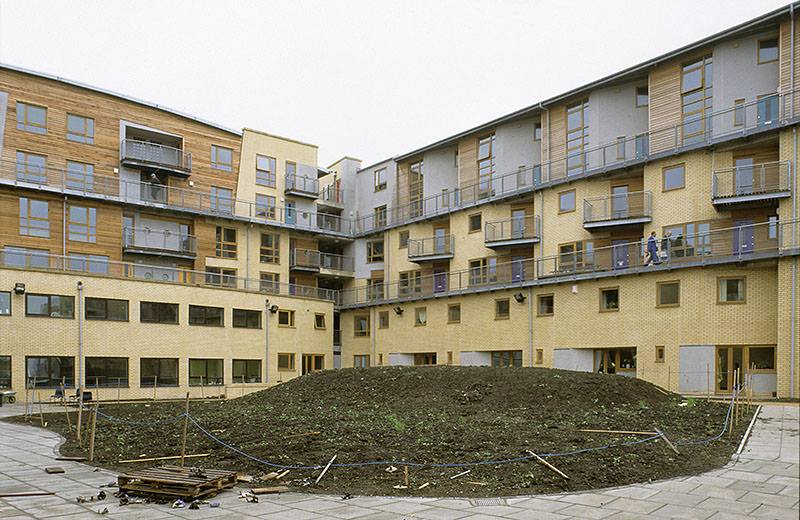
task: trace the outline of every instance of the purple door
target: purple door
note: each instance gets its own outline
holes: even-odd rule
[[[447,271],[443,270],[434,270],[434,292],[436,293],[447,292]]]
[[[612,240],[612,263],[614,269],[623,269],[629,267],[629,253],[628,240],[623,239],[621,240]]]
[[[733,252],[735,255],[748,254],[752,253],[754,249],[754,235],[753,220],[741,220],[733,222]]]

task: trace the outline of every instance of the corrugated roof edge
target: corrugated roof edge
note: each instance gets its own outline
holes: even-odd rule
[[[189,119],[205,125],[213,127],[238,136],[242,136],[242,132],[203,119],[196,116],[160,105],[128,96],[115,92],[57,76],[27,69],[0,62],[0,68],[35,76],[75,86],[114,97],[173,114],[183,118]]]
[[[795,2],[750,20],[657,57],[564,93],[542,101],[451,136],[404,154],[393,157],[396,162],[407,159],[424,152],[435,149],[458,140],[466,136],[515,119],[524,116],[532,116],[544,105],[551,104],[585,91],[622,78],[624,76],[634,73],[695,49],[769,21],[782,15],[792,12],[794,8],[800,6],[800,2]]]

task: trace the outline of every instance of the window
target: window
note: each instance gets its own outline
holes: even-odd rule
[[[534,126],[534,141],[541,141],[542,139],[542,124],[540,123],[535,123]]]
[[[11,356],[0,356],[0,388],[11,388]]]
[[[67,114],[67,124],[66,139],[71,141],[89,144],[94,144],[94,119],[71,114]]]
[[[471,260],[469,264],[470,271],[469,276],[470,285],[481,285],[489,283],[495,283],[498,281],[497,274],[497,258],[495,257]]]
[[[399,247],[400,249],[404,249],[408,247],[409,234],[409,230],[404,230],[406,231],[400,231],[398,236],[399,238]]]
[[[179,386],[178,366],[179,360],[176,358],[140,358],[140,386],[144,387],[161,386]]]
[[[24,152],[16,151],[16,180],[43,184],[47,184],[46,159],[44,156]]]
[[[454,166],[455,168],[459,168],[460,158],[458,149],[457,149],[455,150],[454,151]]]
[[[205,306],[189,305],[189,325],[213,326],[224,327],[224,310],[220,307],[209,307]]]
[[[636,348],[621,348],[619,349],[604,349],[595,351],[595,366],[598,367],[598,372],[603,373],[614,374],[620,372],[635,372],[636,368],[637,352]]]
[[[778,61],[778,38],[776,37],[771,38],[758,41],[758,64],[770,63],[771,62]]]
[[[354,336],[359,337],[366,337],[370,335],[370,318],[368,314],[366,315],[354,315]]]
[[[8,291],[0,291],[0,315],[11,315],[11,293]]]
[[[429,365],[437,365],[437,357],[436,353],[419,353],[414,355],[414,365],[420,366]]]
[[[365,368],[370,366],[370,359],[369,361],[370,355],[354,355],[354,367],[360,367]]]
[[[717,303],[745,303],[745,277],[734,277],[726,278],[718,278],[718,294]]]
[[[47,131],[46,120],[47,110],[45,107],[41,107],[21,102],[17,102],[17,129],[43,135],[46,135]]]
[[[745,99],[738,99],[734,101],[734,126],[740,126],[744,124],[745,116]]]
[[[295,180],[297,168],[295,162],[285,161],[285,174],[287,179],[291,179],[291,183],[294,188],[295,184]]]
[[[26,294],[26,316],[39,316],[59,318],[74,318],[74,296],[67,296],[40,294]]]
[[[683,143],[685,145],[702,141],[705,137],[706,132],[711,131],[711,113],[713,109],[712,81],[713,77],[712,70],[712,55],[708,55],[684,65],[682,69],[681,88],[682,99]]]
[[[662,236],[666,236],[667,232],[672,232],[671,241],[668,246],[671,250],[671,255],[673,259],[680,259],[711,254],[710,222],[703,222],[702,221],[664,227]],[[663,249],[663,238],[661,245]]]
[[[479,213],[471,215],[468,216],[468,232],[472,233],[481,231],[482,225],[482,215]]]
[[[142,301],[140,304],[140,322],[174,324],[178,324],[178,304],[169,303],[151,302]]]
[[[189,386],[219,386],[223,385],[223,359],[189,359]]]
[[[399,273],[398,290],[398,296],[406,296],[420,294],[422,289],[421,276],[421,271],[417,270],[413,271],[408,271]]]
[[[410,164],[409,168],[408,185],[408,189],[410,205],[410,218],[418,217],[422,215],[423,209],[422,203],[423,191],[424,165],[422,160]]]
[[[576,207],[576,193],[575,189],[565,191],[559,193],[559,213],[563,213],[575,211]]]
[[[520,349],[515,351],[497,351],[491,352],[491,367],[522,367],[522,352]]]
[[[211,148],[211,164],[213,168],[225,171],[232,171],[232,150],[228,148],[212,145]]]
[[[381,191],[386,189],[387,185],[386,168],[382,168],[374,172],[374,191],[376,192]]]
[[[552,294],[537,295],[537,316],[552,316],[554,313],[554,295]]]
[[[611,312],[619,310],[619,291],[618,287],[614,287],[610,288],[604,288],[600,289],[600,312]]]
[[[663,191],[667,191],[684,187],[685,183],[685,165],[683,164],[667,167],[662,170],[663,184]]]
[[[448,189],[443,187],[441,195],[441,205],[444,207],[448,207],[450,204],[450,193]]]
[[[256,184],[259,185],[274,188],[276,187],[276,162],[275,158],[256,154]]]
[[[69,206],[69,217],[68,236],[69,240],[83,242],[96,243],[97,235],[96,208],[89,208],[77,206]]]
[[[543,349],[536,349],[536,356],[535,363],[538,364],[543,364]]]
[[[117,387],[128,386],[128,358],[116,357],[85,357],[86,387]]]
[[[72,161],[67,160],[67,165],[65,181],[67,188],[90,191],[93,190],[93,184],[94,166],[90,164]]]
[[[461,304],[448,304],[448,323],[450,324],[461,323]]]
[[[256,194],[256,215],[269,219],[274,220],[276,219],[276,197],[267,195]]]
[[[649,94],[647,86],[641,86],[636,88],[636,102],[635,104],[636,108],[647,107],[649,103]]]
[[[665,348],[663,345],[659,345],[655,347],[655,360],[653,360],[657,363],[663,363],[665,360]]]
[[[510,301],[507,297],[506,299],[501,299],[495,300],[495,320],[510,319]]]
[[[92,255],[73,253],[69,253],[67,259],[67,270],[81,271],[99,274],[109,274],[109,257],[104,255]]]
[[[221,268],[217,267],[206,267],[205,282],[208,285],[214,285],[218,286],[236,288],[237,286],[236,270],[234,269]]]
[[[295,370],[295,355],[292,353],[278,353],[278,370]]]
[[[427,326],[427,314],[426,307],[420,307],[415,309],[415,318],[414,322],[415,326]]]
[[[367,279],[366,283],[367,291],[367,298],[372,300],[384,298],[384,277],[375,277],[373,278]]]
[[[3,259],[3,265],[21,267],[40,267],[47,268],[49,265],[48,251],[42,250],[7,246],[4,248]]]
[[[315,315],[314,328],[318,330],[325,330],[326,328],[326,317],[324,313],[315,313]]]
[[[128,310],[129,304],[128,300],[101,298],[95,298],[85,297],[85,318],[88,320],[128,321]]]
[[[616,142],[616,159],[625,159],[625,136],[618,136]]]
[[[778,216],[770,216],[768,220],[768,239],[772,240],[777,239],[778,223]]]
[[[228,228],[217,226],[216,229],[216,256],[223,258],[236,258],[237,254],[236,232],[236,228]]]
[[[586,167],[586,163],[588,158],[584,152],[585,148],[589,145],[589,100],[585,99],[567,106],[566,115],[566,125],[567,169],[568,175]]]
[[[657,298],[657,307],[677,307],[680,303],[680,281],[668,281],[666,282],[657,282],[656,286]]]
[[[493,177],[495,173],[495,157],[494,153],[495,135],[491,134],[478,139],[477,167],[478,169],[478,199],[494,196],[494,188]]]
[[[747,349],[748,353],[748,366],[754,366],[755,371],[775,371],[775,347],[750,347]]]
[[[775,94],[768,94],[764,95],[758,96],[757,105],[757,122],[759,126],[772,123],[778,120],[779,116],[779,97]]]
[[[210,211],[226,214],[233,214],[232,190],[212,186],[210,189]]]
[[[273,293],[279,293],[279,273],[260,273],[260,291],[264,292]]]
[[[385,204],[374,209],[374,227],[377,228],[386,226],[387,208]]]
[[[279,254],[280,248],[279,244],[280,240],[280,235],[271,233],[261,233],[260,262],[278,264],[279,262]]]
[[[281,327],[295,327],[295,310],[278,310],[278,325]]]
[[[385,329],[389,328],[389,312],[387,311],[380,311],[378,315],[379,319],[379,324],[378,328],[381,329]]]
[[[367,263],[384,262],[384,244],[382,239],[378,241],[371,241],[366,243],[367,249]]]
[[[234,359],[232,362],[232,378],[234,383],[238,382],[243,383],[261,383],[261,360],[255,359]]]
[[[75,382],[74,373],[74,357],[46,356],[26,356],[26,388],[54,388],[59,387],[62,383],[68,387],[74,387]]]
[[[261,319],[262,315],[261,311],[256,310],[236,309],[234,308],[232,312],[232,325],[234,328],[238,328],[261,329]]]

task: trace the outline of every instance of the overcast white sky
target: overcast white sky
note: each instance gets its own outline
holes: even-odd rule
[[[424,145],[618,71],[730,27],[787,4],[788,0],[605,0],[601,1],[441,0],[266,1],[202,0],[70,1],[0,0],[0,62],[57,75],[163,105],[236,129],[249,127],[320,145],[319,164],[326,166],[344,154],[361,158],[364,166]]]

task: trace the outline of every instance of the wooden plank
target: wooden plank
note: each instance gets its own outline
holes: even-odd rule
[[[116,463],[125,463],[144,462],[149,461],[166,460],[179,459],[182,457],[179,455],[177,456],[171,456],[157,457],[134,459],[120,460]],[[206,457],[212,455],[208,453],[198,454],[185,455],[184,458],[189,458]]]
[[[658,435],[658,432],[633,431],[604,430],[600,429],[594,430],[596,429],[581,429],[577,431],[583,432],[598,433],[626,434],[643,435]]]
[[[567,475],[545,460],[531,450],[526,450],[526,452],[530,454],[534,457],[541,463],[559,475],[563,478],[568,480],[569,478]]]

